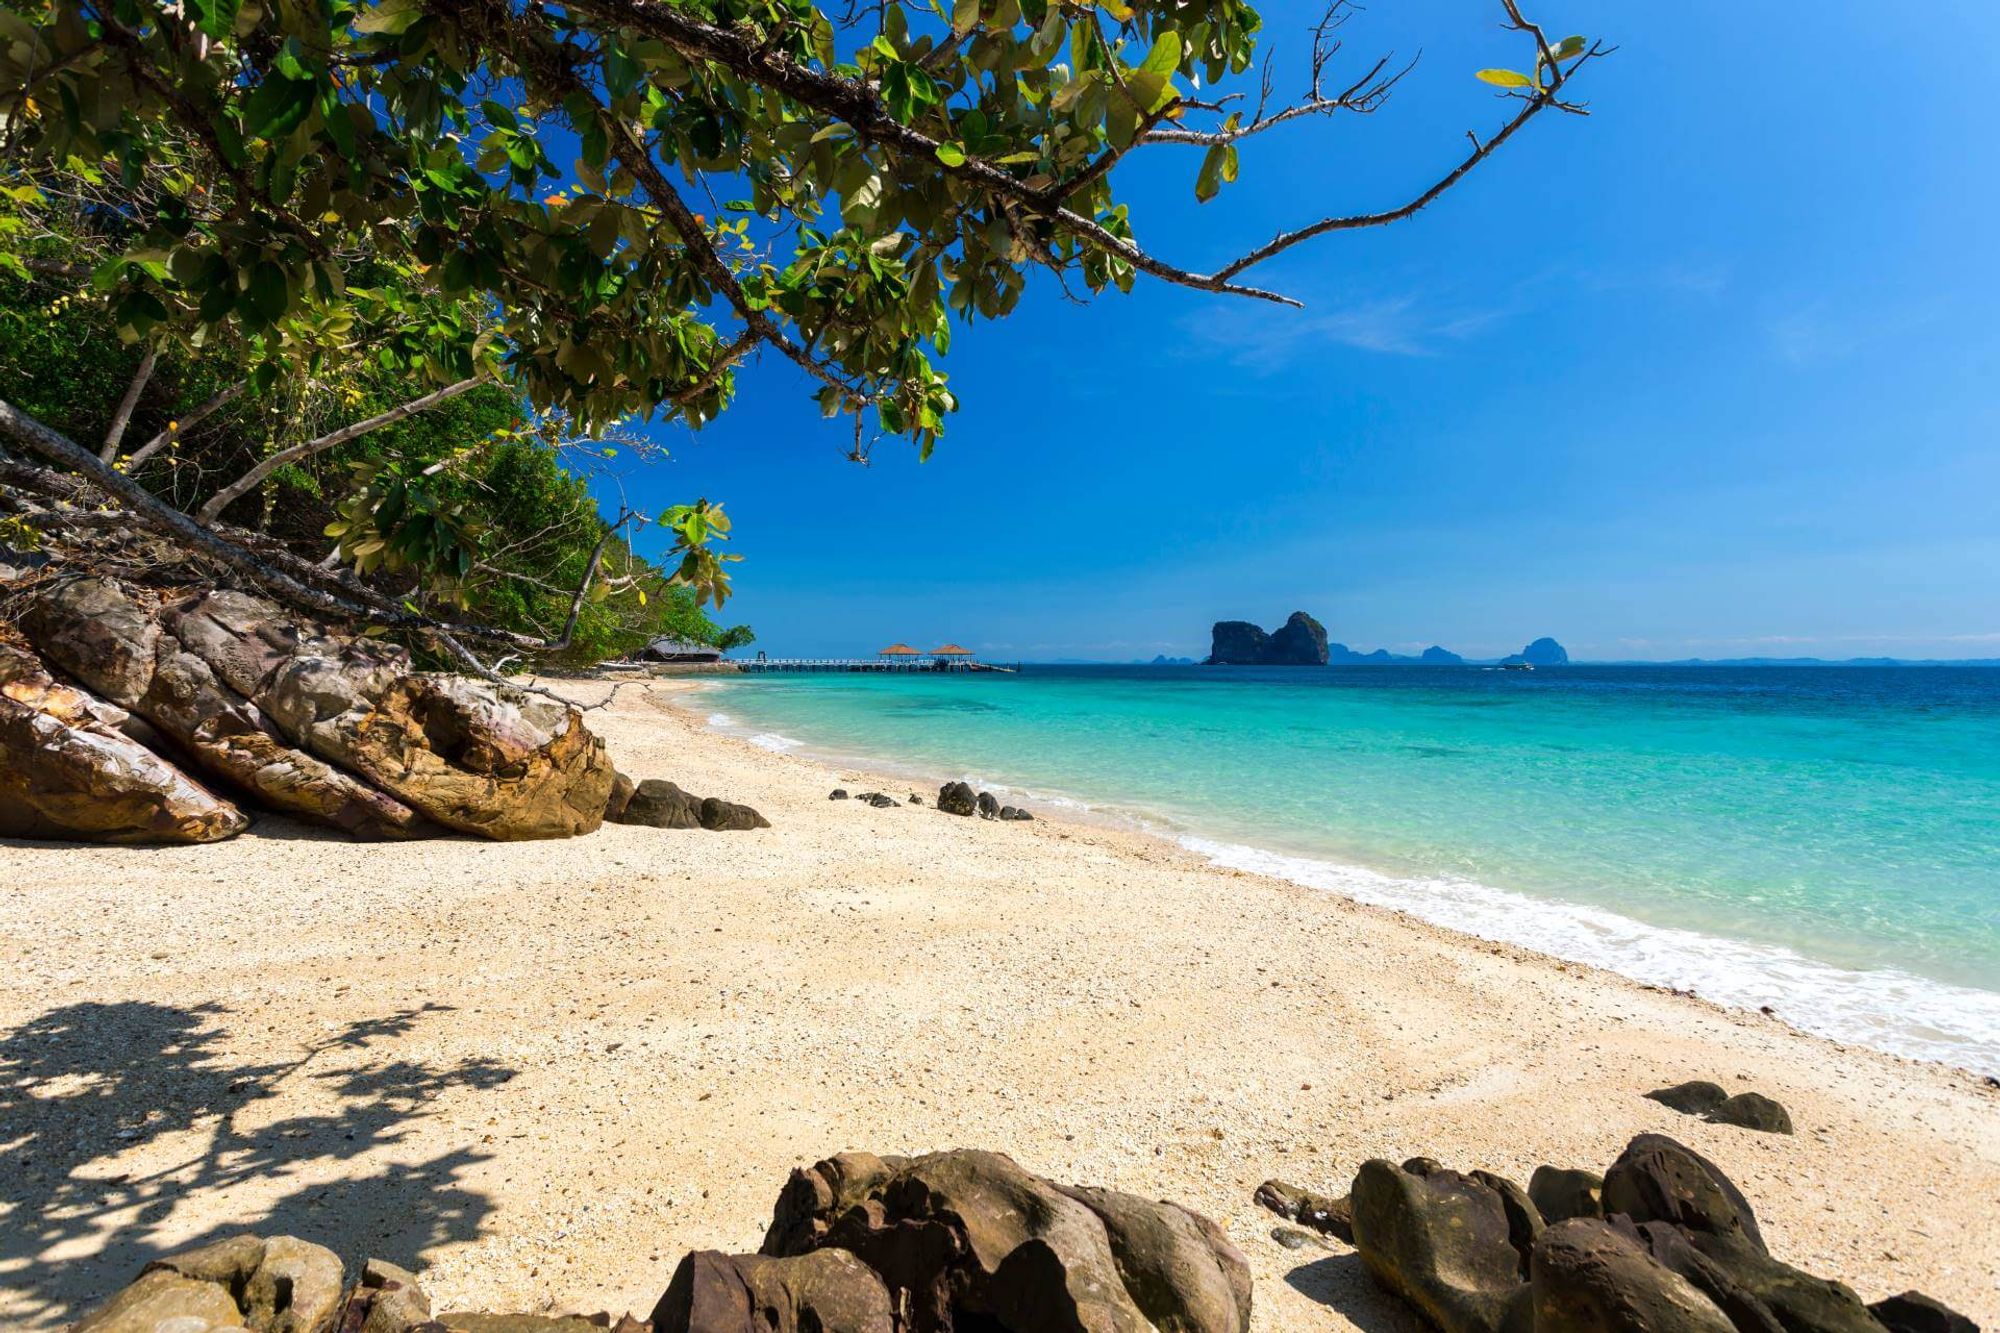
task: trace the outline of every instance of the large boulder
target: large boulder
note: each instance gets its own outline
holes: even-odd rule
[[[702,1251],[690,1253],[679,1264],[650,1318],[652,1333],[897,1333],[890,1293],[880,1277],[849,1252],[829,1249],[783,1258]]]
[[[1058,1186],[1028,1172],[1002,1154],[961,1149],[910,1159],[847,1153],[794,1173],[779,1200],[762,1252],[778,1258],[831,1248],[847,1250],[883,1279],[913,1333],[968,1327],[1011,1331],[1074,1330],[1078,1333],[1243,1333],[1250,1325],[1250,1283],[1247,1262],[1211,1222],[1175,1205],[1104,1190]]]
[[[1614,1226],[1597,1219],[1573,1219],[1550,1226],[1534,1246],[1531,1271],[1535,1333],[1737,1333],[1724,1312],[1690,1282],[1655,1261],[1640,1244]]]
[[[1356,1176],[1350,1196],[1354,1241],[1366,1269],[1381,1284],[1410,1303],[1445,1333],[1526,1333],[1530,1312],[1520,1253],[1515,1246],[1507,1205],[1498,1191],[1478,1179],[1441,1169],[1410,1170],[1379,1158],[1364,1162]]]
[[[1261,627],[1249,621],[1220,621],[1212,626],[1212,650],[1206,661],[1207,665],[1262,665],[1270,638]]]
[[[602,741],[585,727],[581,712],[567,703],[500,684],[463,676],[425,673],[398,677],[367,710],[352,709],[326,721],[316,733],[315,747],[437,823],[456,830],[503,841],[574,836],[593,831],[601,824],[615,778]]]
[[[76,1333],[206,1333],[247,1329],[254,1333],[327,1333],[340,1319],[346,1304],[341,1261],[328,1249],[284,1235],[267,1239],[242,1235],[151,1262],[137,1280],[75,1326]],[[369,1333],[388,1333],[371,1325]]]
[[[691,829],[700,827],[702,799],[684,791],[673,782],[662,779],[647,779],[638,783],[621,811],[613,819],[618,823],[667,829]]]
[[[47,659],[87,686],[132,709],[161,732],[205,774],[271,808],[368,839],[405,838],[428,830],[412,808],[323,760],[290,744],[256,706],[229,687],[208,664],[110,580],[86,578],[60,582],[33,599],[21,621]]]
[[[699,826],[710,831],[745,831],[771,827],[770,822],[752,807],[710,796],[702,799],[699,812]]]
[[[123,710],[54,679],[31,656],[0,644],[0,836],[119,843],[200,843],[229,838],[249,827],[246,816],[125,733],[130,717]]]
[[[1692,1235],[1709,1235],[1762,1252],[1766,1248],[1749,1202],[1717,1165],[1665,1135],[1643,1134],[1633,1138],[1605,1175],[1601,1201],[1606,1215],[1623,1213],[1636,1222],[1663,1221]]]

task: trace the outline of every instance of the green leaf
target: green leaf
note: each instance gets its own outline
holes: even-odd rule
[[[287,277],[284,269],[272,260],[259,260],[251,273],[246,295],[249,309],[266,323],[275,322],[286,313],[290,301]]]
[[[980,0],[957,0],[953,7],[951,24],[954,32],[960,34],[969,32],[978,25],[980,14]]]
[[[1182,57],[1182,43],[1179,34],[1170,29],[1160,34],[1140,67],[1144,71],[1168,76],[1179,69]]]
[[[1482,81],[1494,86],[1505,88],[1531,88],[1535,86],[1532,80],[1526,75],[1507,69],[1490,68],[1477,71],[1476,77]]]
[[[384,0],[380,4],[360,14],[353,22],[354,29],[364,34],[402,35],[423,15],[421,0]]]
[[[301,123],[312,108],[316,99],[315,84],[276,76],[268,78],[253,91],[245,105],[244,116],[250,137],[271,140],[281,138]]]
[[[966,162],[967,156],[962,146],[954,142],[943,142],[936,147],[935,154],[939,161],[948,166],[954,167],[961,166]]]
[[[518,131],[519,122],[513,111],[495,100],[490,98],[481,101],[480,106],[483,113],[490,124],[509,131]]]
[[[1225,146],[1218,145],[1210,148],[1204,156],[1197,177],[1195,189],[1197,200],[1204,203],[1211,199],[1219,192],[1221,171],[1225,156]]]

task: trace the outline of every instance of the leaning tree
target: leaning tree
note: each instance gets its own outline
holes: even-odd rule
[[[70,514],[116,510],[304,610],[432,634],[472,666],[472,643],[535,650],[549,641],[434,617],[366,579],[368,556],[410,541],[400,508],[362,492],[345,504],[339,546],[322,561],[262,540],[231,514],[282,468],[487,385],[588,437],[638,415],[700,426],[729,405],[739,364],[757,354],[781,356],[809,378],[823,414],[851,419],[857,457],[878,437],[906,437],[927,455],[957,404],[940,370],[954,320],[1008,315],[1035,269],[1091,294],[1149,279],[1233,298],[1294,304],[1257,283],[1257,266],[1318,236],[1406,220],[1446,192],[1545,110],[1578,113],[1570,81],[1606,48],[1579,36],[1552,36],[1505,0],[1497,15],[1521,48],[1520,68],[1477,71],[1503,100],[1502,114],[1406,200],[1368,211],[1304,220],[1211,272],[1191,269],[1149,243],[1116,191],[1120,165],[1142,149],[1187,153],[1195,196],[1206,203],[1234,178],[1245,140],[1381,106],[1408,68],[1383,59],[1341,71],[1338,0],[1312,30],[1302,97],[1280,100],[1257,48],[1263,19],[1245,0],[856,0],[842,13],[802,0],[18,0],[0,13],[0,266],[100,304],[142,354],[126,398],[136,402],[159,359],[226,355],[241,377],[212,384],[151,439],[123,439],[130,404],[117,403],[105,439],[88,448],[0,400],[0,436],[34,458],[0,458],[0,483],[37,488]],[[248,466],[184,500],[143,485],[144,464],[173,437],[233,398],[356,361],[402,376],[408,399],[379,413],[280,440]],[[727,591],[715,541],[727,522],[705,501],[668,512],[680,577],[707,591]],[[578,606],[603,575],[594,559],[575,592]]]

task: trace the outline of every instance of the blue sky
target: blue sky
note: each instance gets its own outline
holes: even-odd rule
[[[1540,1],[1530,15],[1621,46],[1577,85],[1591,118],[1545,116],[1417,220],[1301,246],[1253,275],[1308,302],[1297,312],[1149,284],[1078,307],[1044,284],[1009,321],[960,330],[947,365],[963,407],[930,463],[886,440],[867,469],[842,462],[846,431],[819,418],[799,373],[771,356],[744,374],[737,406],[701,434],[660,430],[673,459],[623,475],[625,494],[648,508],[703,494],[727,503],[744,557],[726,620],[750,622],[773,654],[829,654],[955,639],[997,658],[1128,658],[1204,652],[1211,621],[1311,611],[1348,645],[1498,654],[1547,633],[1589,658],[1773,655],[2000,656],[2000,238],[2000,150],[1989,132],[2000,6],[1938,0],[1902,26],[1882,6]],[[1141,240],[1189,268],[1212,266],[1290,224],[1403,202],[1505,115],[1473,70],[1522,60],[1496,0],[1380,0],[1348,24],[1343,69],[1392,50],[1422,59],[1381,112],[1279,130],[1245,146],[1240,181],[1204,207],[1191,194],[1199,150],[1158,147],[1123,174]],[[1264,9],[1284,95],[1298,82],[1312,7],[1278,2]]]

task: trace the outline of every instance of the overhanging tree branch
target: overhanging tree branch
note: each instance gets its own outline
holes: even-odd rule
[[[204,523],[211,523],[234,501],[250,491],[278,469],[325,451],[379,428],[390,425],[427,410],[491,381],[491,374],[480,372],[372,417],[269,455],[232,482],[220,489],[197,512],[196,517]]]

